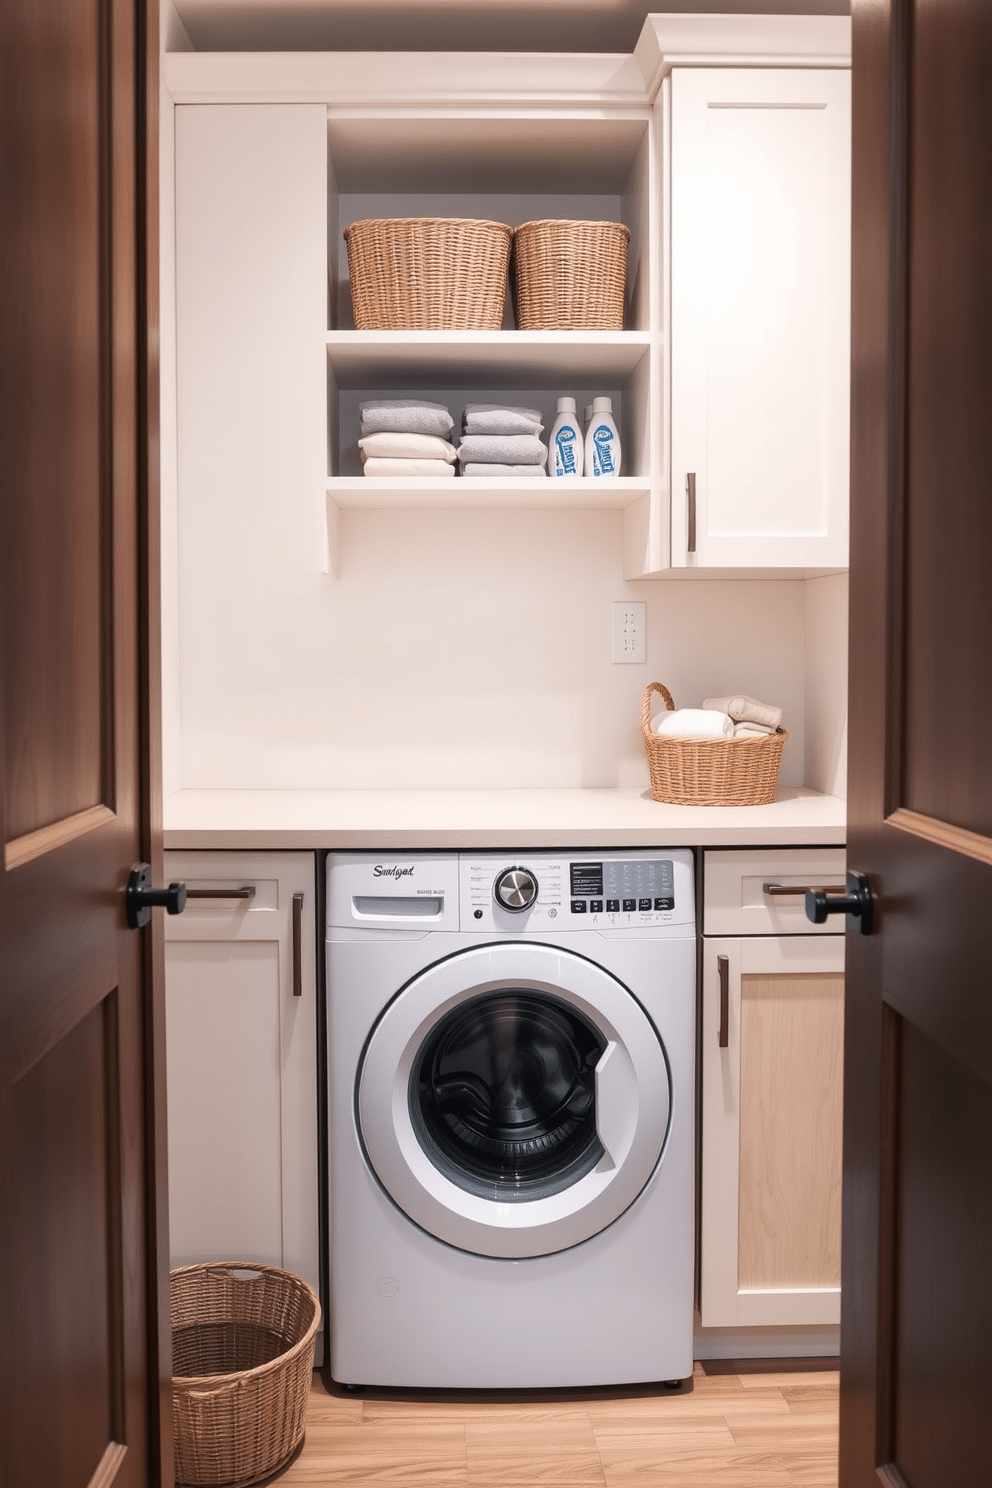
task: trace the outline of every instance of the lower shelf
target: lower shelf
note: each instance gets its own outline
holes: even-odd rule
[[[435,480],[431,478],[369,478],[361,477],[332,479],[327,485],[327,499],[341,509],[460,509],[623,510],[650,491],[647,479],[621,477],[613,481],[583,477],[565,480],[546,478],[461,478]]]

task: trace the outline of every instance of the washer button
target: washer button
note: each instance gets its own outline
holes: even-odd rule
[[[606,908],[608,913],[618,913],[620,910],[620,899],[610,899],[606,901]]]
[[[601,913],[603,910],[603,901],[599,899],[590,900],[589,908],[591,913]]]
[[[654,909],[657,911],[671,911],[674,907],[674,899],[667,897],[657,897],[654,901]]]
[[[624,899],[622,903],[623,911],[628,912],[635,911],[637,908],[637,901],[634,899]]]
[[[638,902],[638,909],[641,911],[650,911],[652,908],[652,900],[649,898],[641,898]]]
[[[571,912],[574,914],[584,914],[586,911],[586,904],[585,900],[571,900]]]

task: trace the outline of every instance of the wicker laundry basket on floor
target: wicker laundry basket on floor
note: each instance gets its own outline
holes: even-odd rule
[[[173,1397],[176,1485],[243,1488],[267,1478],[287,1463],[303,1439],[320,1311],[317,1296],[305,1282],[285,1270],[247,1262],[230,1261],[181,1267],[170,1275],[170,1307],[173,1338]]]
[[[431,329],[500,329],[503,319],[512,231],[508,225],[483,219],[399,218],[358,220],[343,230],[348,252],[352,304],[356,327],[361,330]]]
[[[651,728],[651,696],[659,692],[670,712],[676,708],[671,693],[661,683],[651,682],[645,689],[642,702],[642,731],[648,764],[652,798],[658,802],[703,806],[746,806],[768,804],[774,800],[783,747],[789,734],[780,727],[774,734],[721,739],[668,737],[656,734]]]

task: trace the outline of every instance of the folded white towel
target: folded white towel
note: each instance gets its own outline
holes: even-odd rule
[[[437,478],[454,478],[455,468],[452,464],[440,459],[369,457],[364,462],[364,475],[368,478],[406,476]]]
[[[768,726],[747,721],[735,723],[734,732],[734,737],[745,736],[766,737],[776,732],[776,730]]]
[[[457,457],[455,447],[449,442],[436,436],[402,432],[383,431],[360,438],[358,442],[363,459],[371,457],[440,459],[453,464]]]
[[[733,736],[734,724],[727,714],[708,709],[693,709],[687,708],[660,713],[653,721],[654,732],[659,735],[670,737],[728,738]]]
[[[401,399],[372,399],[360,403],[361,436],[384,431],[415,433],[444,437],[454,428],[454,421],[446,406],[421,400]]]
[[[705,699],[702,705],[704,709],[727,713],[736,722],[747,722],[763,724],[774,730],[781,724],[782,714],[781,708],[760,701],[746,695],[732,695],[725,697]]]
[[[463,426],[466,433],[472,435],[506,435],[521,434],[539,436],[544,431],[540,411],[536,409],[485,404],[468,404],[464,409]]]
[[[533,464],[546,462],[548,451],[540,439],[532,435],[465,435],[458,448],[459,459],[465,462],[520,464]]]
[[[467,477],[542,478],[548,476],[545,464],[513,464],[469,462],[462,465],[462,475]]]

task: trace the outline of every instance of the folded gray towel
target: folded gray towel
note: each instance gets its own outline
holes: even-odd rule
[[[470,462],[462,465],[461,472],[463,476],[468,477],[538,478],[547,476],[546,467],[542,464],[513,464]]]
[[[532,435],[465,435],[458,448],[459,459],[464,462],[519,464],[534,464],[546,462],[548,450],[540,439]]]
[[[361,425],[361,437],[380,432],[392,432],[431,435],[443,438],[454,428],[454,420],[445,406],[420,400],[393,400],[373,399],[360,403]]]
[[[464,433],[471,435],[514,435],[519,434],[540,436],[544,428],[539,410],[529,408],[483,404],[470,404],[465,407],[463,418]]]

